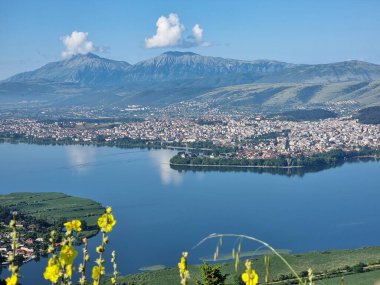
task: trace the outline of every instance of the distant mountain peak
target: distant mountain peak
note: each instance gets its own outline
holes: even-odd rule
[[[169,52],[165,52],[161,55],[174,56],[178,57],[181,56],[198,56],[200,55],[192,52],[188,52],[172,51],[167,51]]]
[[[35,81],[37,80],[63,83],[77,83],[84,86],[93,86],[98,85],[107,86],[118,85],[122,83],[128,68],[130,64],[123,61],[117,61],[100,57],[92,53],[85,54],[77,54],[67,59],[49,63],[36,70],[18,74],[6,80],[12,82]]]
[[[77,58],[97,58],[97,59],[101,58],[101,57],[95,54],[91,53],[87,53],[85,54],[78,54],[74,55],[67,59],[68,60],[74,59]]]

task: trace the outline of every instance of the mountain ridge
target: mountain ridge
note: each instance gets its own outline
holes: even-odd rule
[[[218,57],[204,56],[191,52],[168,51],[155,57],[140,61],[132,65],[126,62],[107,59],[91,53],[83,55],[75,55],[68,59],[49,63],[35,70],[17,74],[6,79],[1,82],[18,82],[34,80],[45,80],[55,82],[74,82],[82,85],[97,86],[126,85],[136,82],[173,81],[201,78],[230,77],[249,77],[244,80],[237,80],[237,84],[258,82],[259,83],[328,83],[350,81],[365,81],[380,80],[380,65],[356,60],[319,64],[296,64],[272,60],[241,60]],[[233,85],[233,81],[228,83]]]
[[[61,83],[66,82],[78,83],[84,85],[102,85],[109,86],[119,81],[124,77],[124,73],[130,64],[126,62],[107,59],[90,53],[84,55],[80,54],[72,56],[68,59],[48,63],[45,65],[35,70],[17,74],[3,81],[4,82],[19,82],[35,80],[44,80]]]
[[[149,59],[141,61],[132,65],[126,62],[107,59],[93,54],[77,55],[65,60],[49,63],[33,71],[18,74],[0,82],[0,102],[7,104],[22,102],[36,102],[47,105],[72,105],[104,106],[111,105],[140,104],[156,106],[166,106],[184,101],[211,102],[220,109],[239,108],[254,110],[263,110],[288,109],[312,106],[321,107],[348,101],[357,106],[365,107],[380,104],[380,65],[359,61],[348,61],[333,63],[312,65],[308,64],[295,64],[270,60],[237,60],[218,57],[204,56],[191,52],[170,51]]]

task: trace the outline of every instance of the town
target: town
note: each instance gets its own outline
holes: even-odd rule
[[[191,118],[173,118],[147,119],[131,122],[91,123],[78,121],[72,122],[47,122],[30,119],[0,119],[0,139],[5,140],[48,143],[72,143],[113,145],[112,143],[127,138],[133,141],[148,145],[154,142],[160,144],[164,147],[177,146],[190,146],[198,142],[208,142],[218,147],[230,147],[236,149],[235,157],[249,159],[264,159],[275,158],[282,155],[296,157],[301,155],[306,156],[338,149],[346,151],[354,151],[363,148],[377,149],[380,145],[380,125],[360,124],[356,119],[349,117],[332,118],[315,121],[289,121],[259,116],[245,117],[214,115],[197,119]]]
[[[47,238],[45,237],[47,233],[44,235],[41,230],[39,232],[40,227],[38,224],[30,223],[29,218],[20,218],[16,224],[16,228],[18,233],[16,255],[16,262],[20,265],[31,261],[37,258],[42,255],[46,254],[47,244]],[[0,266],[4,266],[9,264],[8,257],[13,254],[11,246],[12,242],[11,232],[7,226],[6,223],[7,218],[4,218],[4,213],[6,209],[2,209],[2,214],[0,218]],[[47,232],[44,229],[43,232]],[[36,234],[38,230],[39,234]]]

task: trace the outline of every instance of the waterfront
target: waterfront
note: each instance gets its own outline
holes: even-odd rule
[[[54,191],[92,199],[113,207],[118,224],[111,236],[111,247],[118,250],[119,268],[122,274],[135,272],[143,266],[158,265],[175,266],[183,250],[190,250],[203,236],[216,232],[242,233],[255,236],[267,241],[277,248],[286,249],[296,252],[377,245],[380,232],[380,224],[377,213],[380,199],[379,184],[380,162],[361,162],[349,164],[315,173],[308,173],[302,177],[244,172],[193,171],[181,172],[171,169],[168,163],[170,158],[175,152],[167,150],[120,149],[107,147],[75,146],[41,146],[21,144],[0,144],[0,194],[24,191]],[[190,251],[191,262],[200,262],[199,257],[212,255],[215,244]],[[38,263],[30,262],[22,269],[24,273],[42,272],[47,259]],[[22,281],[25,285],[34,284],[41,279],[30,280]],[[91,240],[92,247],[98,242],[98,237]],[[247,251],[255,248],[246,244]]]

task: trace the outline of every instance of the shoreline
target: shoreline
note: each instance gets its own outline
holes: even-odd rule
[[[231,168],[263,168],[282,169],[292,169],[296,168],[297,169],[306,167],[304,166],[270,166],[250,165],[245,165],[247,166],[241,165],[212,165],[192,164],[183,164],[173,163],[169,162],[169,165],[178,166],[197,167],[210,167]]]
[[[271,165],[257,165],[225,164],[202,164],[180,163],[176,163],[171,161],[175,156],[170,160],[169,165],[175,167],[182,167],[191,169],[192,168],[197,169],[201,168],[216,169],[216,168],[223,169],[256,169],[289,170],[299,170],[318,169],[322,170],[323,169],[327,169],[342,165],[348,162],[355,162],[355,160],[361,161],[365,161],[367,160],[372,161],[376,161],[380,160],[380,155],[374,154],[362,155],[364,154],[359,154],[355,156],[347,156],[343,157],[334,163],[333,164],[319,165],[293,165],[289,166]],[[241,162],[238,159],[237,162]]]
[[[235,164],[227,165],[220,165],[214,164],[216,165],[205,164],[207,165],[199,164],[187,164],[175,163],[169,162],[169,165],[177,166],[198,167],[208,167],[213,168],[211,167],[230,168],[259,168],[280,169],[298,169],[308,167],[303,165],[289,166],[274,166],[254,165],[233,165]],[[365,159],[376,160],[374,161],[380,160],[380,156],[374,155],[360,155],[353,157],[343,159],[345,160],[345,161],[364,158]]]
[[[173,146],[165,144],[159,144],[156,142],[152,142],[148,144],[134,144],[132,143],[124,145],[111,144],[107,143],[85,142],[65,142],[59,141],[43,143],[30,142],[21,140],[20,139],[14,140],[7,138],[7,139],[0,137],[0,144],[18,144],[37,145],[44,146],[48,145],[55,146],[61,146],[78,145],[83,146],[104,147],[108,147],[122,149],[143,149],[148,151],[153,149],[160,150],[183,150],[187,147],[177,146]],[[177,163],[172,163],[170,160],[176,156],[175,154],[168,162],[169,166],[185,167],[191,169],[191,168],[198,169],[202,167],[212,169],[210,168],[226,169],[230,168],[239,169],[257,169],[288,170],[297,169],[301,170],[310,168],[319,168],[318,166],[310,165],[277,166],[275,165],[251,165],[229,164],[224,164],[220,165],[216,164],[199,164]],[[380,155],[374,154],[362,155],[364,154],[358,154],[360,155],[349,157],[343,157],[339,163],[334,165],[326,165],[320,169],[326,169],[347,163],[347,161],[357,159],[368,159],[372,161],[376,161],[380,159]],[[206,148],[186,148],[193,150],[210,150]],[[323,153],[319,153],[316,155],[325,154]],[[268,158],[263,160],[269,160]],[[379,151],[375,149],[374,151]]]

